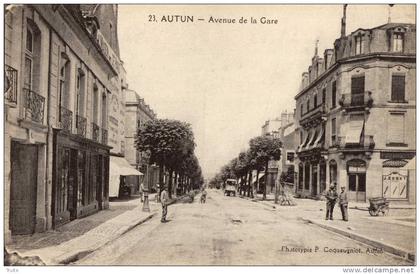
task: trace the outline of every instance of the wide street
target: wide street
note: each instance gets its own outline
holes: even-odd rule
[[[261,203],[237,197],[225,197],[220,190],[209,190],[207,203],[200,204],[198,195],[193,203],[179,203],[169,206],[169,223],[160,223],[160,213],[149,221],[138,226],[114,241],[76,262],[80,265],[323,265],[403,265],[408,263],[403,260],[385,253],[366,253],[368,246],[336,234],[327,231],[314,225],[305,223],[298,215],[297,208],[289,207],[285,210],[277,211]]]

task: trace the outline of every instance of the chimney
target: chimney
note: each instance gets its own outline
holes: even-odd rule
[[[343,15],[341,23],[341,38],[345,37],[346,35],[346,12],[347,4],[344,4],[343,7]]]
[[[287,116],[288,116],[287,112],[283,111],[281,114],[281,128],[283,128],[286,124],[287,126]]]
[[[308,72],[304,72],[303,74],[302,72],[302,85],[301,89],[303,90],[304,88],[308,86],[309,82],[309,76]]]
[[[326,49],[324,52],[324,63],[325,61],[324,69],[327,70],[330,66],[332,60],[333,54],[333,49]]]

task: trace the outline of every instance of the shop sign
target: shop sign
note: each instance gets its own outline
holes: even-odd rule
[[[411,159],[417,154],[414,152],[380,152],[380,158],[383,159]]]

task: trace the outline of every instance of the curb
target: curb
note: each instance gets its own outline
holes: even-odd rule
[[[314,224],[322,228],[336,233],[341,235],[358,241],[363,243],[377,248],[381,248],[384,251],[403,258],[411,262],[415,262],[415,253],[410,251],[405,250],[405,249],[381,242],[373,239],[366,236],[361,235],[354,232],[349,232],[345,230],[338,228],[326,225],[322,223],[310,219],[302,218],[306,222]]]
[[[64,255],[64,258],[61,258],[57,261],[56,259],[51,260],[53,264],[60,265],[66,265],[74,262],[81,259],[91,253],[99,249],[112,241],[125,234],[139,225],[143,224],[144,223],[154,217],[157,213],[158,212],[153,212],[144,218],[140,219],[132,224],[129,225],[126,229],[110,238],[97,246],[96,248],[92,249],[88,249],[80,250],[74,253],[71,253]]]

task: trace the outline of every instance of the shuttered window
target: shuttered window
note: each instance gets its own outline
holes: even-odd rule
[[[388,144],[404,144],[405,118],[404,113],[390,113],[388,119],[387,141]]]
[[[336,81],[333,81],[332,84],[332,98],[331,96],[332,100],[331,98],[332,102],[331,102],[332,104],[332,108],[335,108],[336,106]]]
[[[354,105],[362,105],[364,101],[365,80],[365,79],[364,75],[360,77],[353,77],[351,80],[351,104]]]
[[[392,75],[392,80],[391,99],[392,101],[403,102],[405,99],[405,76],[403,75]]]

